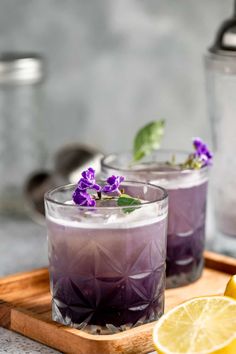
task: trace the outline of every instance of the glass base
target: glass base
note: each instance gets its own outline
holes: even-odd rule
[[[204,260],[202,257],[199,261],[195,261],[193,265],[189,268],[184,271],[183,267],[181,271],[172,275],[168,275],[168,273],[167,272],[166,285],[166,289],[175,288],[187,285],[197,280],[201,277],[204,266]]]
[[[164,293],[158,299],[158,303],[155,304],[155,307],[149,306],[149,310],[147,314],[142,305],[134,310],[132,308],[126,312],[132,312],[137,319],[137,313],[142,312],[138,315],[139,319],[135,322],[122,324],[118,326],[111,323],[101,324],[92,324],[90,318],[88,318],[81,323],[78,323],[72,319],[78,317],[78,313],[86,309],[75,308],[72,313],[68,305],[68,309],[62,308],[60,312],[60,310],[58,306],[58,302],[53,300],[52,303],[52,319],[60,324],[82,330],[90,334],[97,335],[103,335],[112,334],[124,331],[142,325],[158,320],[162,316],[164,312]],[[114,314],[114,322],[118,322],[116,321],[120,314],[118,309]],[[100,322],[104,322],[105,314],[103,318],[102,316]]]

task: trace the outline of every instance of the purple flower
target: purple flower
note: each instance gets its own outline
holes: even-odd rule
[[[81,206],[90,206],[92,207],[96,205],[96,202],[94,196],[90,195],[87,191],[88,189],[97,191],[97,192],[101,191],[101,186],[100,186],[96,183],[95,176],[95,171],[93,168],[89,167],[88,169],[82,172],[82,176],[80,180],[78,182],[77,187],[74,192],[72,198],[75,204],[77,204]]]
[[[103,188],[96,183],[95,174],[95,170],[91,167],[82,172],[82,176],[78,183],[76,188],[72,196],[74,203],[81,206],[85,206],[92,207],[96,206],[96,196],[88,193],[88,190],[94,190],[101,193],[97,193],[97,200],[102,198],[102,192],[107,193],[116,192],[120,195],[119,187],[121,182],[124,181],[124,177],[120,176],[112,176],[107,179],[107,184]]]
[[[212,162],[213,155],[209,150],[206,144],[199,138],[194,138],[193,143],[195,150],[194,157],[196,158],[202,162],[202,166],[210,165]]]
[[[119,188],[120,184],[124,181],[124,177],[122,176],[117,176],[113,175],[106,179],[107,184],[103,186],[102,191],[102,192],[107,193],[116,192],[120,193]]]
[[[85,171],[82,172],[82,178],[80,179],[78,183],[78,187],[81,191],[85,191],[88,189],[93,189],[97,191],[101,191],[101,187],[97,184],[96,185],[95,175],[95,171],[94,169],[90,167]]]
[[[93,207],[96,206],[96,201],[92,198],[90,194],[85,191],[81,191],[78,187],[74,192],[72,198],[75,204],[77,204],[81,206],[89,206]]]

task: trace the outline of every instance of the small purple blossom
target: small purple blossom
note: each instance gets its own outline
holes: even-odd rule
[[[120,194],[119,188],[121,183],[124,181],[124,177],[122,176],[117,176],[113,175],[106,179],[107,184],[103,186],[102,191],[104,193],[118,192]]]
[[[194,138],[193,140],[193,144],[196,151],[195,150],[194,157],[196,158],[202,162],[202,167],[208,165],[210,165],[212,162],[213,155],[209,150],[206,144],[199,138]]]
[[[87,206],[94,207],[96,204],[95,198],[94,200],[91,195],[85,191],[81,191],[78,187],[74,192],[72,198],[75,204],[77,204],[81,206]]]
[[[76,188],[73,193],[72,198],[75,204],[82,206],[95,207],[96,205],[96,200],[101,199],[102,197],[102,193],[108,193],[117,192],[120,196],[121,192],[119,190],[120,183],[124,181],[124,176],[112,176],[106,179],[107,184],[102,187],[96,183],[95,174],[95,170],[91,167],[86,170],[82,172],[82,176],[78,183]],[[91,194],[87,192],[93,190],[97,192],[97,194]]]
[[[97,191],[101,191],[101,187],[97,184],[96,185],[95,175],[95,171],[93,168],[89,167],[87,170],[82,172],[82,177],[79,181],[78,183],[78,187],[81,191],[85,191],[88,189],[93,189]]]

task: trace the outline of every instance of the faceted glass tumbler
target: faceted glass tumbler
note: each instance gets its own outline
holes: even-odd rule
[[[165,281],[167,232],[167,219],[168,199],[166,191],[162,188],[143,183],[129,182],[123,182],[121,186],[127,194],[138,197],[142,200],[142,204],[138,206],[132,206],[132,211],[127,213],[127,207],[109,206],[82,207],[68,203],[76,186],[72,185],[60,187],[46,194],[45,199],[49,252],[50,283],[52,298],[52,316],[54,320],[60,323],[84,330],[93,334],[107,334],[117,332],[156,320],[163,314]]]
[[[129,179],[134,179],[140,181],[144,181],[159,185],[165,188],[168,192],[169,202],[167,248],[167,288],[171,288],[186,285],[198,279],[202,273],[204,263],[203,258],[203,254],[205,243],[205,231],[206,203],[209,167],[204,167],[199,170],[181,170],[165,164],[175,158],[176,163],[183,163],[189,154],[185,152],[158,150],[135,165],[131,165],[132,157],[131,153],[112,154],[105,157],[102,161],[102,165],[103,177],[113,174],[121,174]]]

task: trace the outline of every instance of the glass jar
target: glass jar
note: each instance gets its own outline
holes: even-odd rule
[[[162,188],[143,183],[129,182],[122,182],[121,187],[126,193],[142,200],[142,205],[132,206],[132,211],[127,213],[127,208],[111,204],[93,207],[83,207],[69,203],[76,185],[69,185],[57,188],[47,193],[45,199],[49,249],[49,265],[52,299],[52,315],[54,320],[60,323],[78,328],[94,334],[107,334],[125,330],[145,323],[157,320],[163,313],[164,307],[165,273],[166,263],[166,237],[168,201],[166,191]]]
[[[43,60],[39,55],[9,53],[3,54],[0,58],[0,158],[0,214],[10,213],[11,214],[25,214],[25,206],[23,194],[23,187],[26,180],[33,171],[42,167],[45,158],[42,141],[42,119],[40,111],[41,97],[41,85],[43,77]]]
[[[213,247],[216,251],[225,253],[236,256],[236,157],[236,140],[235,136],[236,124],[236,111],[236,10],[235,6],[235,14],[221,25],[214,42],[205,56],[205,67],[208,103],[213,142],[214,154],[214,163],[212,173],[212,185],[217,233],[217,237],[214,241]]]
[[[142,162],[131,167],[132,153],[111,154],[105,157],[102,161],[102,169],[104,176],[110,176],[111,174],[122,175],[129,179],[148,182],[162,186],[167,190],[169,198],[167,249],[167,288],[171,288],[186,285],[196,280],[201,276],[204,262],[203,255],[205,239],[206,199],[207,195],[208,177],[208,167],[204,167],[199,170],[180,170],[166,165],[166,161],[171,161],[173,156],[175,156],[176,163],[183,163],[190,154],[183,152],[158,150],[142,160]]]

